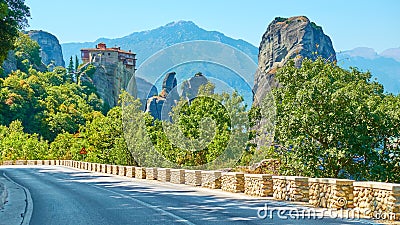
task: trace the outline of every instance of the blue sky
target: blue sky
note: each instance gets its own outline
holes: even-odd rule
[[[61,43],[74,42],[94,41],[98,38],[103,37],[112,38],[121,37],[137,31],[153,29],[173,21],[190,20],[206,30],[217,30],[233,38],[245,40],[258,47],[262,36],[271,21],[277,16],[286,17],[304,15],[324,28],[325,33],[331,37],[336,51],[348,50],[357,47],[370,47],[380,52],[388,48],[400,47],[400,1],[394,0],[369,1],[365,0],[312,1],[284,0],[279,1],[255,0],[167,0],[152,1],[140,0],[114,0],[110,1],[102,0],[26,0],[26,4],[31,8],[30,29],[39,29],[47,31],[57,36]]]

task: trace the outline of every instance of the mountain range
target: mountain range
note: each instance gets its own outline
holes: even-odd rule
[[[338,65],[344,68],[355,67],[365,72],[368,71],[372,73],[373,79],[375,79],[379,82],[384,85],[385,91],[396,94],[400,94],[400,48],[394,48],[388,49],[379,54],[375,50],[371,48],[363,47],[359,47],[352,50],[345,51],[337,53]]]
[[[190,41],[203,40],[222,43],[233,47],[248,55],[256,64],[258,60],[258,47],[255,46],[243,40],[230,38],[219,32],[215,31],[208,31],[201,28],[191,21],[179,21],[169,23],[164,26],[148,31],[135,32],[124,37],[113,39],[101,38],[93,42],[75,43],[65,43],[61,45],[65,61],[67,62],[71,56],[80,55],[80,48],[94,48],[97,43],[103,42],[110,46],[118,46],[125,50],[133,50],[137,55],[137,65],[139,66],[148,58],[161,50],[176,44]],[[374,78],[384,85],[386,91],[397,94],[400,93],[400,48],[396,48],[388,49],[379,54],[374,50],[370,48],[356,48],[352,50],[337,52],[338,65],[344,68],[355,67],[363,71],[370,71]],[[217,69],[206,71],[202,71],[204,75],[219,73],[220,77],[227,73],[224,71],[219,72]],[[185,74],[185,76],[180,78],[181,80],[193,76],[193,74]],[[207,67],[203,64],[197,69],[201,70]],[[156,77],[151,80],[157,80]],[[237,83],[238,79],[233,81]]]

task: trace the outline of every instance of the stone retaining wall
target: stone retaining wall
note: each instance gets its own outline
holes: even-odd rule
[[[185,182],[185,170],[183,169],[171,169],[170,172],[170,182],[173,183],[180,184],[184,184]]]
[[[308,179],[307,177],[291,176],[272,176],[273,182],[273,191],[274,189],[273,197],[278,200],[296,201],[303,202],[308,202],[309,200],[309,194]]]
[[[13,165],[14,163],[14,161],[10,160],[5,160],[7,161],[3,161],[3,165]]]
[[[222,174],[221,183],[221,189],[224,191],[231,192],[235,193],[244,192],[244,173],[236,172],[227,172]]]
[[[319,178],[309,178],[309,203],[316,207],[331,208],[335,209],[348,208],[353,208],[353,180],[341,179]]]
[[[121,176],[125,176],[126,174],[126,167],[124,166],[118,166],[118,175]]]
[[[112,174],[114,175],[118,175],[119,171],[119,166],[115,165],[112,165]]]
[[[113,170],[112,165],[106,165],[106,169],[107,169],[106,173],[111,174],[112,174]]]
[[[201,171],[201,186],[204,187],[212,189],[220,189],[221,187],[221,179],[222,173],[219,171]]]
[[[28,160],[27,163],[27,165],[37,165],[37,161],[35,160]]]
[[[15,165],[27,165],[27,160],[16,160],[15,163]]]
[[[246,174],[239,172],[230,172],[190,170],[162,168],[149,168],[100,164],[67,160],[19,160],[13,161],[2,161],[2,165],[60,165],[100,172],[141,179],[158,180],[164,182],[169,182],[179,184],[185,184],[216,189],[220,188],[224,191],[239,193],[244,193],[251,196],[264,197],[272,195],[274,199],[302,202],[307,202],[316,207],[322,207],[335,210],[344,208],[350,210],[349,213],[361,215],[376,219],[400,220],[400,184],[394,184],[374,182],[356,182],[352,180],[325,178],[312,178],[292,176],[275,176],[264,174]]]
[[[157,180],[157,168],[146,168],[146,179],[151,180]]]
[[[135,167],[131,166],[126,166],[126,177],[131,177],[129,178],[135,177]]]
[[[244,193],[249,195],[252,196],[257,196],[261,197],[272,196],[273,194],[273,188],[272,175],[262,174],[246,174],[244,175],[245,179],[245,188]]]
[[[195,186],[200,186],[201,184],[201,171],[199,170],[185,170],[185,184]]]
[[[171,172],[169,168],[158,168],[157,171],[157,180],[159,181],[166,182],[170,182]]]
[[[135,167],[135,178],[142,179],[146,179],[146,168],[142,167]]]
[[[101,172],[103,173],[107,173],[107,166],[108,165],[104,164],[99,165],[101,166]]]
[[[375,182],[354,182],[354,206],[361,214],[371,218],[377,219],[400,220],[400,184],[396,184]]]

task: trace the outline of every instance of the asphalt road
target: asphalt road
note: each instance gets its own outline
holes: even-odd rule
[[[29,190],[33,203],[33,210],[30,225],[62,225],[66,224],[77,225],[82,224],[86,225],[149,224],[153,225],[164,224],[370,224],[371,221],[359,220],[350,220],[326,217],[321,220],[321,214],[315,213],[315,209],[309,208],[303,205],[290,204],[283,202],[252,198],[241,194],[233,194],[196,187],[151,181],[134,179],[89,172],[63,167],[0,167],[0,176],[5,175],[17,183]],[[310,210],[311,218],[303,218],[305,210]]]

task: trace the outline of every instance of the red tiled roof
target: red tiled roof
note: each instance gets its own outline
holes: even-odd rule
[[[136,55],[135,53],[122,50],[118,47],[107,48],[105,44],[104,43],[100,43],[95,47],[97,48],[84,48],[80,50],[83,51],[109,51],[121,53],[125,54]],[[106,48],[101,48],[97,47],[99,45],[101,45],[105,47]]]

